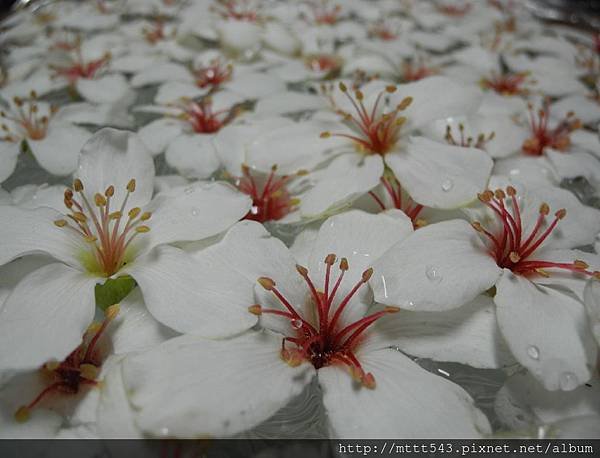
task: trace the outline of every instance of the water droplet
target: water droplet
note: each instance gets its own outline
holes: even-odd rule
[[[450,191],[453,188],[454,184],[453,180],[449,179],[443,181],[441,185],[442,190],[446,192]]]
[[[577,387],[579,383],[576,375],[570,372],[565,372],[560,375],[559,380],[559,385],[562,391],[569,391],[573,390]]]
[[[195,216],[196,217],[200,215],[200,210],[196,208],[192,208],[191,211],[192,216]]]
[[[437,283],[441,282],[442,278],[441,274],[439,272],[436,268],[432,266],[428,266],[426,269],[426,275],[429,280],[435,283]]]
[[[405,300],[400,304],[401,308],[407,308],[414,307],[415,303],[413,301]]]
[[[539,359],[539,349],[535,346],[529,346],[527,350],[527,353],[532,359],[537,360]]]
[[[297,329],[297,330],[302,328],[302,321],[298,319],[293,319],[295,320],[291,320],[290,325],[291,323],[292,328]]]

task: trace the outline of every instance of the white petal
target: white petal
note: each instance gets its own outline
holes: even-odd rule
[[[143,431],[151,435],[188,438],[210,435],[218,438],[228,436],[250,429],[270,417],[304,389],[314,374],[313,368],[307,364],[292,368],[280,359],[281,337],[265,332],[251,332],[241,336],[221,341],[209,341],[186,336],[169,341],[154,350],[126,360],[124,364],[124,377],[129,398],[136,409],[136,422]]]
[[[596,155],[596,157],[600,157],[600,140],[597,132],[593,132],[586,130],[578,129],[580,130],[576,130],[570,134],[571,143],[573,148],[581,149],[592,153]],[[598,109],[600,112],[600,105]]]
[[[499,331],[496,320],[495,305],[488,295],[480,295],[473,301],[457,309],[441,312],[423,312],[401,311],[378,320],[366,341],[361,347],[362,352],[368,349],[382,348],[394,346],[411,355],[421,358],[428,358],[438,361],[458,362],[479,368],[499,368],[515,363]]]
[[[10,205],[0,207],[0,240],[6,241],[0,245],[0,264],[4,264],[18,257],[29,254],[46,253],[72,266],[77,266],[81,265],[80,256],[86,247],[82,239],[69,232],[66,228],[60,228],[55,225],[54,221],[65,218],[62,214],[50,208],[23,209]]]
[[[154,166],[150,153],[136,134],[126,131],[121,131],[110,128],[104,128],[95,133],[82,149],[76,176],[83,182],[84,190],[92,203],[94,193],[102,193],[111,185],[115,187],[113,201],[122,202],[126,193],[126,187],[131,179],[136,179],[136,190],[129,196],[128,203],[130,208],[138,206],[142,207],[149,202],[153,192]]]
[[[143,351],[154,347],[171,338],[176,336],[177,334],[154,319],[146,307],[140,289],[138,287],[120,302],[120,312],[112,322],[106,333],[110,338],[112,352],[117,355],[132,352]]]
[[[159,246],[145,256],[137,259],[127,268],[127,272],[136,280],[142,292],[146,305],[154,317],[162,323],[181,333],[188,333],[210,337],[220,337],[235,334],[252,327],[256,322],[256,317],[247,311],[249,304],[243,300],[251,296],[251,286],[242,281],[232,273],[228,276],[218,275],[211,263],[195,260],[182,250],[168,246]]]
[[[600,183],[600,162],[598,158],[587,152],[567,153],[551,150],[545,152],[551,164],[555,167],[559,176],[563,178],[572,178],[578,176],[583,176],[589,181],[593,183]]]
[[[131,78],[131,84],[135,89],[143,86],[171,81],[193,82],[193,79],[189,71],[185,66],[175,63],[165,62],[145,68]]]
[[[279,93],[285,90],[285,83],[280,78],[264,73],[246,73],[244,75],[234,79],[226,85],[227,89],[240,94],[249,99],[259,99],[265,96],[275,93]]]
[[[20,142],[13,143],[13,142],[0,141],[0,183],[4,182],[8,178],[12,175],[16,167],[20,150]]]
[[[551,111],[552,115],[562,118],[572,111],[575,112],[577,118],[578,118],[585,124],[591,124],[600,121],[600,106],[597,102],[590,98],[582,95],[575,94],[560,99],[551,106]]]
[[[138,135],[149,150],[155,155],[162,153],[172,141],[182,134],[183,130],[183,125],[181,121],[168,117],[164,117],[153,121],[147,124],[138,131]]]
[[[49,172],[55,175],[68,175],[75,171],[77,165],[79,153],[83,146],[92,135],[87,130],[71,125],[66,124],[60,125],[54,124],[50,124],[46,137],[39,141],[27,140],[33,154],[40,165]]]
[[[498,323],[508,345],[516,359],[531,372],[533,376],[549,390],[559,390],[569,391],[586,382],[591,376],[590,367],[594,364],[596,356],[596,345],[587,326],[584,307],[568,295],[543,286],[539,286],[506,270],[497,285],[497,293],[494,299],[497,306]]]
[[[495,402],[495,409],[502,422],[512,429],[522,429],[529,426],[533,423],[538,424],[548,424],[568,418],[600,414],[600,383],[596,377],[589,386],[582,386],[569,392],[564,392],[559,395],[555,392],[546,390],[534,377],[526,373],[518,373],[510,377],[497,394]]]
[[[411,128],[417,128],[438,119],[474,113],[481,102],[480,92],[474,87],[461,84],[448,78],[439,76],[432,76],[413,83],[399,85],[391,101],[393,106],[406,97],[412,97],[413,101],[410,105],[402,114],[408,118],[408,122]]]
[[[600,282],[594,280],[590,280],[587,285],[584,292],[584,301],[588,314],[592,328],[596,341],[600,344]]]
[[[78,124],[90,124],[99,126],[128,127],[132,124],[130,116],[128,112],[128,106],[119,103],[113,104],[94,104],[86,102],[79,102],[62,106],[56,114],[55,119],[60,121]]]
[[[200,88],[191,82],[173,81],[168,81],[160,86],[153,101],[159,104],[163,104],[175,102],[184,97],[189,98],[196,98],[205,95],[208,91],[205,89]]]
[[[490,427],[486,418],[474,405],[473,401],[463,389],[449,381],[426,371],[399,352],[389,349],[366,353],[361,363],[365,371],[373,373],[377,386],[373,389],[356,386],[348,372],[337,366],[330,366],[319,369],[318,379],[323,392],[323,400],[330,423],[332,438],[387,438],[391,437],[414,438],[441,437],[476,438],[489,433]]]
[[[530,186],[540,186],[559,185],[560,179],[555,168],[545,156],[537,157],[532,157],[520,155],[496,160],[493,171],[494,175],[504,175],[528,184]]]
[[[225,20],[216,25],[217,30],[221,44],[224,48],[228,48],[235,52],[249,50],[259,45],[260,41],[261,30],[259,26],[250,22],[245,21]]]
[[[168,164],[178,170],[178,172],[188,178],[193,178],[204,179],[210,177],[220,166],[212,141],[214,134],[182,134],[169,143],[166,149],[165,157]]]
[[[133,101],[135,95],[130,89],[126,79],[121,74],[113,74],[94,79],[79,78],[76,84],[77,90],[81,96],[91,103],[112,103],[121,102],[124,100]]]
[[[394,172],[399,181],[416,202],[430,207],[448,209],[465,205],[471,202],[476,198],[477,194],[485,189],[493,166],[493,160],[484,152],[474,148],[466,148],[442,144],[423,137],[411,137],[405,152],[394,154],[388,154],[385,159],[387,164]]]
[[[380,157],[376,156],[363,157],[357,154],[343,154],[333,160],[326,168],[313,173],[306,178],[314,182],[314,186],[300,196],[301,201],[300,212],[305,217],[318,216],[328,210],[338,208],[374,188],[379,182],[384,170],[383,162]]]
[[[272,116],[289,113],[293,113],[314,110],[325,109],[325,100],[320,96],[311,94],[287,91],[282,93],[276,93],[259,99],[255,107],[255,113],[262,115],[267,115]]]
[[[377,302],[423,311],[438,311],[456,308],[473,300],[477,296],[494,285],[501,272],[493,259],[488,254],[476,232],[468,223],[462,220],[451,220],[430,225],[418,230],[403,241],[393,247],[374,264],[375,272],[371,281]]]
[[[224,231],[245,216],[251,206],[251,201],[248,196],[239,192],[228,184],[220,182],[211,183],[197,183],[175,190],[167,196],[158,196],[147,208],[153,212],[149,224],[152,230],[144,237],[147,241],[146,247],[153,247],[158,245],[180,241],[193,241],[205,239]]]
[[[80,344],[83,334],[93,319],[95,300],[93,290],[96,279],[61,264],[50,264],[31,273],[20,282],[7,299],[0,311],[0,365],[1,369],[33,369],[50,360],[61,361]]]

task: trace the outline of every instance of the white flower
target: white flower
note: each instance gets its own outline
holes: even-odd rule
[[[220,437],[232,435],[251,428],[267,419],[302,391],[315,376],[322,391],[332,437],[403,437],[444,436],[477,437],[490,431],[487,420],[474,406],[469,396],[459,387],[422,369],[401,353],[389,348],[400,336],[400,330],[394,325],[378,330],[375,321],[383,323],[400,310],[395,307],[369,309],[370,301],[366,283],[374,270],[366,268],[392,245],[412,231],[410,222],[400,214],[375,216],[356,211],[333,217],[325,222],[309,250],[301,252],[308,260],[308,268],[295,265],[296,261],[282,243],[269,237],[263,228],[253,222],[242,222],[232,228],[221,242],[199,252],[197,256],[229,276],[238,271],[248,284],[258,281],[254,295],[247,295],[246,300],[259,302],[248,310],[261,316],[262,331],[252,331],[230,339],[216,341],[184,336],[166,342],[155,349],[127,359],[123,367],[125,390],[129,394],[136,422],[143,432],[158,436],[193,437],[204,434]]]
[[[498,321],[502,333],[515,358],[533,374],[549,390],[572,389],[590,378],[596,351],[581,302],[557,288],[568,288],[581,300],[586,279],[599,274],[600,257],[571,248],[591,243],[600,222],[600,211],[581,205],[571,193],[557,188],[547,187],[518,193],[512,185],[505,190],[486,191],[478,196],[486,211],[472,215],[472,227],[463,220],[452,220],[424,227],[391,249],[374,267],[378,273],[371,282],[375,293],[375,299],[385,304],[399,304],[415,310],[449,310],[462,305],[494,286]],[[559,381],[567,376],[574,381],[573,386],[563,387]],[[555,214],[550,217],[550,207]]]
[[[0,235],[6,241],[0,250],[0,263],[4,264],[23,255],[45,253],[59,261],[42,267],[23,278],[7,299],[0,313],[0,338],[4,349],[19,347],[19,352],[0,352],[0,368],[24,369],[34,367],[50,359],[62,360],[75,346],[94,315],[95,304],[94,289],[96,284],[127,275],[133,277],[142,290],[148,309],[163,323],[178,330],[205,332],[209,335],[225,335],[253,325],[253,320],[240,308],[241,318],[234,323],[226,321],[218,325],[224,313],[213,301],[216,308],[210,311],[204,307],[205,300],[218,293],[210,289],[212,280],[199,275],[196,263],[181,250],[167,245],[173,242],[198,240],[218,234],[246,214],[250,206],[249,198],[222,184],[196,185],[151,199],[154,183],[154,169],[151,157],[135,135],[110,129],[102,129],[82,149],[73,188],[65,191],[66,214],[44,207],[29,210],[9,205],[0,207]],[[43,306],[39,306],[39,298],[44,298]],[[175,299],[178,307],[171,307]]]

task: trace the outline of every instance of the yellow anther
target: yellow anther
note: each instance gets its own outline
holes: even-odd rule
[[[113,320],[117,316],[120,311],[120,304],[114,304],[110,306],[105,310],[105,315],[106,319],[111,320]]]
[[[84,188],[83,184],[80,179],[79,180],[78,178],[74,180],[73,185],[73,189],[77,192],[81,192]]]
[[[395,123],[397,126],[401,126],[406,122],[407,118],[403,116],[400,116],[402,117],[398,117],[395,121]]]
[[[307,277],[308,275],[308,269],[305,267],[297,264],[296,267],[296,269],[301,276],[303,277]]]
[[[563,209],[558,210],[555,214],[556,218],[561,219],[563,219],[566,215],[566,209],[563,208]]]
[[[372,373],[368,372],[370,373],[367,373],[363,376],[362,381],[363,386],[369,389],[375,389],[376,387],[376,382],[374,377]]]
[[[397,87],[392,85],[389,85],[385,88],[388,93],[394,93],[397,89]]]
[[[31,90],[30,93],[30,98],[35,99],[37,98],[37,94],[35,90]]]
[[[54,224],[59,227],[65,227],[67,225],[67,221],[63,219],[58,220],[54,221]]]
[[[478,195],[479,200],[480,200],[485,203],[490,202],[494,195],[492,191],[490,190],[485,190],[485,191],[479,194]]]
[[[95,203],[98,207],[103,207],[105,206],[107,202],[106,197],[99,193],[96,193],[94,197]]]
[[[30,409],[29,409],[25,406],[20,406],[16,411],[14,415],[15,420],[19,423],[23,423],[27,421],[30,417]]]
[[[21,107],[23,104],[23,100],[19,97],[14,96],[13,101],[17,107]]]
[[[302,169],[296,172],[297,177],[298,176],[305,176],[309,174],[309,171],[304,169]]]
[[[494,194],[497,199],[501,200],[505,199],[506,195],[504,191],[501,189],[497,189]]]
[[[399,307],[393,306],[386,306],[384,309],[385,312],[388,313],[396,313],[400,311],[401,310]]]
[[[539,213],[542,215],[548,215],[550,210],[548,204],[544,203],[543,202],[540,206]]]
[[[480,222],[474,221],[476,222],[472,222],[471,225],[475,230],[479,232],[483,232],[483,228]]]
[[[520,255],[516,252],[515,253],[514,251],[509,254],[509,259],[514,263],[518,263],[521,259]]]
[[[82,364],[79,366],[80,372],[80,376],[85,379],[89,380],[94,381],[98,375],[98,368],[92,364]]]
[[[360,101],[362,101],[364,97],[363,93],[359,90],[356,90],[355,93],[356,99]]]
[[[97,237],[92,235],[89,235],[84,237],[84,240],[89,243],[93,243],[97,241]]]
[[[404,98],[397,107],[397,109],[401,111],[406,109],[409,105],[410,106],[413,100],[413,98],[409,96]]]
[[[98,322],[92,322],[88,327],[86,331],[86,334],[93,334],[97,333],[100,329],[102,325]]]
[[[122,215],[121,211],[116,211],[109,214],[109,219],[114,220],[119,219],[123,216]]]
[[[126,189],[131,193],[133,193],[135,191],[136,187],[136,181],[135,179],[131,179],[128,183]]]
[[[538,268],[534,271],[543,277],[548,278],[550,277],[550,275],[546,270],[539,268]]]
[[[253,314],[259,316],[262,314],[262,308],[260,305],[256,304],[248,307],[248,311]]]
[[[296,206],[300,204],[301,202],[302,201],[298,198],[292,198],[291,200],[290,198],[289,205],[292,206]]]
[[[330,254],[328,254],[325,258],[324,263],[331,266],[332,265],[336,262],[336,255],[332,253]]]
[[[347,87],[346,86],[343,82],[339,82],[339,88],[342,92],[346,92],[347,91]]]
[[[142,221],[146,221],[150,219],[152,215],[152,213],[150,212],[144,212],[140,217],[140,218]]]
[[[363,272],[362,275],[362,281],[366,283],[371,277],[373,273],[373,268],[369,268]]]
[[[136,232],[139,233],[146,233],[150,231],[150,227],[142,225],[143,226],[137,226],[135,229]]]
[[[331,137],[331,133],[327,131],[323,131],[325,132],[321,132],[320,137],[321,138],[327,138]]]
[[[345,258],[345,257],[341,259],[339,267],[341,271],[347,271],[349,268],[349,266],[347,258]]]
[[[589,264],[581,260],[575,260],[573,263],[574,267],[578,268],[576,269],[580,269],[584,270],[589,268]]]
[[[420,218],[418,219],[416,219],[413,224],[414,224],[415,228],[420,228],[425,226],[429,223],[424,219]]]
[[[276,172],[278,168],[278,166],[279,165],[275,164],[271,166],[271,170],[272,172]]]
[[[515,196],[516,194],[516,189],[514,187],[510,186],[509,185],[506,189],[507,194],[511,197]]]
[[[280,355],[284,362],[286,362],[289,366],[293,367],[297,367],[301,364],[303,360],[300,354],[296,351],[292,351],[285,349],[283,349],[280,354]]]
[[[141,209],[138,207],[133,207],[128,213],[129,218],[135,218],[141,213]]]
[[[88,220],[87,219],[86,215],[81,212],[73,212],[71,216],[77,221],[83,223],[84,223]]]
[[[106,189],[105,194],[105,196],[108,197],[112,197],[114,194],[114,187],[115,186],[111,185]]]
[[[58,361],[49,361],[44,364],[44,369],[50,372],[52,372],[59,368],[60,364]]]
[[[269,291],[273,289],[276,285],[276,283],[271,279],[267,277],[258,277],[257,281],[265,290]]]

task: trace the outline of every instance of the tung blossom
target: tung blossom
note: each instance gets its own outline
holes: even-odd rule
[[[62,360],[76,345],[94,316],[95,302],[94,287],[111,279],[126,276],[133,277],[142,291],[148,308],[162,322],[175,329],[185,330],[197,318],[204,323],[195,329],[213,335],[225,335],[234,328],[215,326],[212,320],[224,316],[217,308],[201,319],[200,305],[210,293],[198,288],[200,277],[196,270],[197,265],[181,250],[168,245],[177,241],[199,240],[221,232],[248,212],[251,203],[247,197],[222,184],[194,185],[152,199],[154,169],[151,157],[135,134],[109,129],[104,129],[95,134],[83,148],[73,186],[64,192],[66,211],[60,212],[48,207],[25,209],[10,205],[0,206],[0,233],[2,238],[12,242],[1,245],[0,262],[5,264],[24,255],[45,253],[57,260],[26,275],[10,294],[0,310],[1,347],[18,349],[0,354],[0,369],[29,369],[51,359]],[[178,303],[188,310],[168,306],[177,294],[186,297]],[[252,325],[252,318],[243,316],[234,327]],[[44,298],[43,306],[39,306],[38,298]]]

